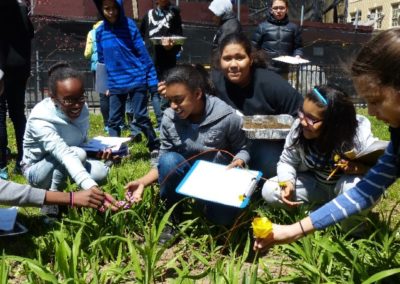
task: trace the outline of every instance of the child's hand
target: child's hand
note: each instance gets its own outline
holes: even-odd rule
[[[92,187],[91,189],[74,192],[73,204],[77,207],[88,207],[97,209],[98,208],[103,204],[105,197],[105,196],[104,192],[100,190],[96,187]]]
[[[341,160],[340,162],[341,164],[341,168],[345,174],[364,174],[368,171],[368,167],[363,164],[358,162],[352,161]]]
[[[139,182],[135,180],[128,183],[125,187],[126,191],[125,198],[126,198],[128,202],[132,203],[136,202],[140,202],[142,200],[142,196],[144,189],[144,184]]]
[[[279,185],[281,189],[281,198],[284,204],[285,204],[290,207],[294,207],[303,204],[303,202],[300,202],[292,201],[294,197],[294,195],[295,187],[292,182],[287,181],[285,182],[280,182]]]
[[[237,159],[233,161],[227,166],[227,169],[236,168],[234,167],[244,168],[245,164],[245,162],[244,161],[240,159]]]
[[[174,44],[174,40],[169,37],[166,37],[161,39],[161,45],[162,45],[164,49],[169,50],[173,48]]]
[[[165,81],[162,81],[158,83],[158,88],[157,90],[160,95],[160,96],[165,97],[166,93],[166,88]]]

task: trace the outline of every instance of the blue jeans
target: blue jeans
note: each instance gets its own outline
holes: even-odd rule
[[[181,200],[185,196],[176,193],[176,188],[189,170],[192,165],[185,161],[185,158],[177,152],[169,152],[160,156],[159,159],[158,169],[159,175],[160,193],[161,199],[165,201],[167,208],[172,207],[177,202]],[[233,224],[237,215],[240,211],[240,209],[220,204],[201,200],[196,200],[202,205],[205,216],[214,223],[222,225],[229,226]],[[176,208],[177,213],[179,214],[181,209],[180,208]]]
[[[158,92],[151,94],[151,100],[154,112],[156,117],[157,123],[157,127],[160,127],[163,114],[162,108],[162,99],[159,94]]]
[[[8,138],[6,120],[8,111],[9,115],[14,127],[16,141],[17,151],[18,152],[16,162],[18,166],[21,161],[23,152],[23,137],[25,130],[26,121],[25,112],[25,90],[27,79],[25,76],[18,76],[18,74],[9,72],[11,73],[5,75],[4,80],[4,92],[0,97],[0,168],[4,168],[7,164],[7,157],[6,153],[8,144]]]
[[[129,101],[134,118],[130,126],[132,134],[137,133],[137,129],[144,133],[148,141],[147,146],[150,151],[160,148],[159,147],[160,142],[156,135],[150,120],[147,108],[147,91],[146,87],[137,87],[127,94],[114,94],[110,95],[109,131],[110,136],[121,136],[121,130],[119,126],[122,122],[125,114],[125,104],[129,98]]]
[[[66,186],[66,181],[69,175],[67,169],[57,160],[52,155],[47,155],[44,159],[29,167],[24,173],[30,185],[35,187],[53,190],[63,190]],[[106,181],[109,169],[103,162],[96,160],[86,160],[86,152],[82,149],[78,147],[69,147],[74,151],[81,161],[83,165],[91,176],[99,185]]]
[[[254,170],[258,170],[262,172],[264,178],[270,178],[277,175],[277,164],[279,160],[281,154],[283,150],[285,140],[265,140],[257,139],[255,140],[250,140],[249,145],[250,158],[249,168]]]

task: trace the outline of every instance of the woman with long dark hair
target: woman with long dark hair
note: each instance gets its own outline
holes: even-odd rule
[[[376,139],[372,136],[370,122],[363,116],[356,115],[355,109],[352,103],[344,93],[326,86],[316,87],[305,96],[304,102],[298,113],[298,117],[286,139],[285,146],[277,166],[277,177],[269,180],[265,183],[262,191],[263,197],[270,206],[285,207],[290,207],[305,203],[319,205],[327,202],[343,192],[351,188],[360,180],[360,176],[368,170],[367,166],[354,161],[345,161],[350,152],[355,155],[371,145]],[[343,167],[336,168],[342,163]]]

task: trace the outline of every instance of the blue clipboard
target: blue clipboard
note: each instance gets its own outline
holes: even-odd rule
[[[199,199],[222,204],[239,208],[243,208],[247,206],[259,180],[263,174],[259,171],[238,168],[226,169],[227,165],[219,164],[202,160],[197,160],[185,176],[176,189],[176,192],[187,196]]]

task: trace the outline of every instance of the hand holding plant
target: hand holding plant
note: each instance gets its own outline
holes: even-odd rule
[[[293,183],[289,181],[284,181],[286,182],[279,182],[279,186],[281,190],[281,198],[284,204],[285,204],[290,207],[294,207],[303,204],[303,202],[292,201],[294,197],[294,195],[295,187]]]
[[[128,202],[132,203],[139,202],[142,200],[142,196],[144,189],[144,184],[136,180],[130,182],[125,186],[126,192],[125,196]]]
[[[93,187],[87,190],[83,190],[76,192],[74,192],[74,198],[73,202],[76,207],[88,207],[97,209],[98,208],[103,204],[105,197],[105,193],[100,190],[96,187]]]

